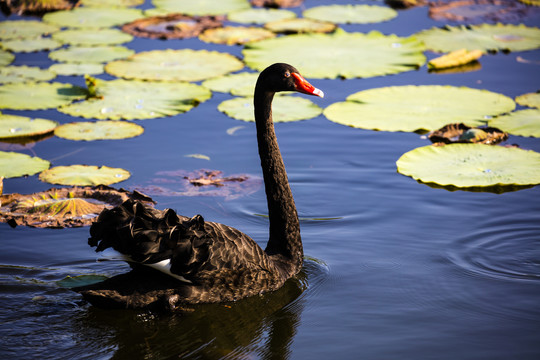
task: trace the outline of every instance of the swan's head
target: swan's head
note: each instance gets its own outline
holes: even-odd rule
[[[299,72],[296,68],[288,64],[282,63],[276,63],[264,69],[261,73],[258,80],[258,86],[264,86],[265,89],[275,92],[284,91],[294,91],[310,95],[316,95],[314,96],[324,97],[324,92],[310,84]]]

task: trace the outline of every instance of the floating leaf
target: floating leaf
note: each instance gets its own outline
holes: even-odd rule
[[[184,1],[172,0],[152,0],[153,5],[157,8],[164,10],[170,13],[181,13],[189,15],[215,15],[224,14],[236,11],[244,10],[250,8],[250,3],[246,0],[222,0],[218,1],[212,0]]]
[[[189,154],[184,156],[187,157],[198,159],[201,159],[205,160],[210,161],[210,157],[206,155],[202,154]]]
[[[134,37],[117,29],[72,29],[58,32],[53,34],[52,38],[66,44],[85,46],[112,45],[125,43],[131,41]]]
[[[315,20],[303,18],[296,18],[292,19],[287,19],[269,22],[264,25],[265,28],[272,31],[276,33],[294,34],[301,33],[329,33],[334,31],[337,27],[334,23],[326,22]]]
[[[0,39],[5,40],[9,40],[25,38],[34,38],[39,37],[43,35],[48,35],[59,30],[60,29],[56,26],[44,23],[40,21],[32,20],[8,20],[0,22]]]
[[[309,119],[313,118],[321,114],[322,109],[311,101],[307,99],[295,96],[278,96],[274,97],[273,116],[274,122],[288,122]],[[241,97],[223,101],[218,107],[218,110],[223,112],[232,118],[245,121],[255,121],[254,116],[253,97]]]
[[[49,57],[53,60],[61,62],[80,63],[102,63],[125,58],[134,54],[134,51],[128,48],[121,46],[97,46],[93,47],[71,47],[54,51],[49,53]]]
[[[146,17],[148,18],[139,19],[123,26],[121,30],[135,36],[141,37],[165,39],[180,39],[189,38],[197,36],[206,29],[221,27],[223,17],[209,16],[189,16],[182,14],[171,14],[173,15]]]
[[[386,36],[378,32],[362,33],[348,33],[342,30],[338,30],[332,34],[304,34],[285,36],[247,44],[243,51],[246,63],[251,67],[261,71],[269,64],[276,62],[284,62],[294,64],[306,77],[315,78],[340,78],[369,77],[397,73],[413,70],[424,64],[423,45],[414,38],[401,38],[394,35]]]
[[[0,85],[0,109],[33,110],[54,108],[85,97],[87,93],[85,89],[69,84],[60,83],[31,82],[27,83],[17,83]]]
[[[499,116],[489,121],[490,126],[495,126],[511,134],[515,135],[533,137],[540,137],[540,109],[527,109],[510,113],[510,114]]]
[[[338,23],[348,23],[361,24],[381,22],[389,20],[397,16],[397,12],[391,8],[374,5],[351,5],[331,5],[319,6],[308,9],[303,12],[303,17],[317,20]]]
[[[288,10],[274,9],[246,9],[248,10],[239,11],[228,14],[228,20],[239,23],[252,24],[264,24],[269,22],[287,19],[291,19],[296,17],[296,14],[293,12]]]
[[[434,183],[444,186],[469,187],[479,187],[513,185],[530,185],[540,183],[540,154],[532,151],[527,151],[517,148],[508,148],[496,146],[487,146],[480,144],[455,144],[443,146],[425,146],[412,150],[401,156],[397,163],[398,172],[426,183]]]
[[[37,37],[35,38],[17,39],[2,41],[0,44],[3,49],[15,52],[33,52],[49,50],[55,49],[61,46],[62,44],[56,40],[49,38]]]
[[[250,73],[244,72],[242,73],[230,74],[207,80],[202,83],[203,86],[208,88],[213,91],[220,92],[231,93],[238,96],[253,96],[255,86],[259,73]]]
[[[106,28],[124,24],[143,17],[142,11],[137,9],[112,8],[108,8],[105,10],[101,8],[83,7],[65,11],[58,11],[53,13],[49,13],[43,16],[43,21],[47,23],[62,27],[81,28]]]
[[[116,76],[130,79],[153,80],[180,81],[197,81],[219,76],[224,74],[242,69],[244,66],[242,62],[232,55],[215,51],[197,50],[186,49],[180,50],[169,50],[157,50],[138,53],[125,60],[120,60],[112,62],[106,65],[106,71],[111,74]]]
[[[288,8],[301,6],[303,4],[304,0],[250,0],[250,1],[253,6],[269,8]]]
[[[525,4],[535,6],[540,6],[540,0],[517,0]]]
[[[465,49],[460,49],[434,59],[430,60],[428,63],[428,69],[441,69],[459,66],[478,60],[482,55],[482,51],[478,50],[469,51]]]
[[[104,73],[104,68],[102,64],[90,63],[63,63],[61,64],[54,64],[50,66],[49,70],[59,75],[69,76],[80,75],[95,75]]]
[[[224,28],[209,29],[205,31],[199,36],[200,40],[207,42],[230,45],[243,44],[253,41],[259,41],[261,40],[276,37],[273,32],[257,27],[238,27],[229,26]]]
[[[5,66],[9,64],[14,60],[15,56],[9,52],[1,50],[0,51],[0,65],[1,67]]]
[[[33,175],[49,168],[50,164],[49,162],[40,158],[18,153],[0,151],[0,177],[8,178],[19,177],[29,175]]]
[[[26,117],[13,115],[1,114],[0,117],[0,140],[24,138],[39,136],[53,132],[58,123],[50,120],[37,118],[33,119]]]
[[[3,1],[2,11],[7,14],[11,13],[19,15],[31,15],[42,16],[44,13],[53,11],[70,9],[79,4],[77,0],[21,0],[16,1],[10,0],[8,1]]]
[[[132,7],[144,4],[144,0],[81,0],[81,3],[86,7],[104,7],[108,8],[113,7]]]
[[[455,123],[453,124],[449,124],[435,131],[431,132],[428,136],[433,143],[441,143],[445,144],[458,143],[480,143],[490,145],[494,145],[500,142],[504,141],[508,138],[508,134],[501,131],[500,129],[492,127],[472,128],[461,123]]]
[[[107,185],[124,181],[130,177],[130,173],[126,170],[119,168],[112,168],[105,166],[100,167],[84,165],[72,165],[70,166],[57,166],[44,171],[39,175],[39,179],[42,181],[54,184],[67,185],[78,185],[82,186],[89,185]]]
[[[97,122],[75,122],[62,125],[55,129],[55,135],[59,137],[71,140],[84,140],[86,141],[112,139],[123,139],[138,136],[144,132],[144,128],[141,126],[133,123],[122,121],[99,121]]]
[[[9,83],[15,83],[31,81],[47,81],[52,79],[56,77],[56,75],[48,70],[37,67],[19,66],[7,66],[5,67],[0,67],[0,84]]]
[[[137,119],[148,119],[174,115],[188,111],[211,97],[211,92],[207,89],[198,85],[182,82],[155,82],[117,79],[110,81],[97,80],[96,85],[97,96],[86,100],[61,107],[57,110],[70,115],[88,118],[117,120],[122,119],[130,120]]]
[[[103,275],[81,275],[73,277],[69,276],[65,278],[56,282],[58,286],[66,288],[73,288],[83,286],[91,285],[108,279],[108,277]]]
[[[515,100],[518,104],[525,106],[532,107],[540,108],[540,92],[536,92],[538,93],[529,93],[518,96]]]
[[[511,111],[516,107],[513,100],[503,95],[488,91],[461,87],[429,85],[425,86],[398,86],[377,88],[358,92],[347,97],[346,101],[332,104],[324,110],[324,115],[331,121],[345,125],[359,128],[388,131],[404,131],[435,130],[449,123],[458,122],[464,122],[471,126],[478,126],[483,124],[492,116]]]
[[[455,27],[449,26],[442,28],[434,28],[416,33],[415,37],[424,42],[427,48],[434,51],[443,52],[449,52],[465,48],[469,50],[498,51],[522,51],[535,49],[540,47],[540,29],[523,25],[501,24],[499,23],[494,25],[488,24]]]
[[[24,225],[32,227],[45,228],[49,227],[56,228],[89,226],[104,209],[110,209],[121,204],[128,199],[135,199],[149,205],[154,203],[151,198],[137,192],[132,192],[122,189],[118,190],[105,186],[91,187],[53,188],[42,192],[26,195],[16,194],[7,194],[0,197],[0,222],[8,222],[11,226]]]

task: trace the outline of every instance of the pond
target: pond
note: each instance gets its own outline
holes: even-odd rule
[[[406,152],[429,143],[418,133],[363,130],[332,123],[322,115],[309,120],[276,124],[276,131],[299,214],[306,261],[302,273],[274,293],[225,304],[205,305],[186,315],[124,310],[105,310],[92,307],[76,293],[58,286],[55,281],[83,274],[116,275],[130,270],[122,261],[98,261],[104,257],[87,245],[88,227],[65,229],[37,229],[0,223],[0,332],[0,356],[5,359],[172,359],[256,359],[260,358],[315,359],[389,359],[539,359],[540,353],[540,186],[502,192],[478,192],[441,188],[420,183],[396,172],[396,160]],[[212,98],[186,113],[175,116],[137,121],[146,130],[141,136],[124,140],[79,142],[53,137],[16,151],[50,160],[53,166],[78,164],[103,165],[130,170],[131,178],[114,186],[132,190],[154,184],[163,171],[221,170],[225,175],[243,174],[261,178],[254,124],[235,120],[218,111],[216,106],[233,95],[214,92]],[[396,75],[347,80],[307,79],[326,94],[324,99],[310,99],[323,108],[361,90],[394,85],[449,85],[491,90],[513,98],[540,89],[540,50],[484,55],[478,71],[447,74],[429,73],[425,67]],[[152,195],[159,209],[172,208],[187,216],[202,214],[206,220],[227,224],[248,234],[264,248],[268,234],[264,188],[256,183],[255,190],[238,197]],[[445,23],[430,19],[426,6],[400,11],[398,17],[386,22],[363,25],[341,25],[347,31],[372,31],[404,36]],[[195,39],[165,41],[137,38],[125,45],[137,52],[156,49],[209,49],[241,56],[242,47],[211,44]],[[34,176],[4,179],[4,193],[32,193],[53,187]],[[53,110],[6,110],[2,113],[52,119],[61,123],[73,122],[73,117]],[[46,52],[17,53],[14,65],[51,66]],[[511,136],[505,143],[540,152],[538,138]],[[540,19],[538,12],[513,22],[537,27]],[[55,80],[85,86],[83,77],[60,76]],[[305,0],[305,8],[324,4],[348,2]],[[202,153],[206,158],[187,156]],[[428,59],[437,56],[426,51]],[[140,8],[152,7],[149,1]],[[302,8],[291,9],[300,15]]]

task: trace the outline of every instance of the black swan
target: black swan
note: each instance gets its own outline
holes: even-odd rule
[[[132,267],[138,270],[134,284],[126,285],[129,279],[120,275],[107,280],[102,283],[77,289],[86,299],[95,305],[135,308],[146,307],[157,300],[165,300],[167,306],[175,308],[178,304],[194,304],[232,301],[278,289],[285,281],[299,272],[303,264],[303,253],[298,216],[274,130],[271,106],[275,92],[292,91],[323,97],[323,92],[306,81],[292,65],[277,63],[270,66],[260,73],[255,87],[254,104],[258,146],[266,192],[269,220],[269,239],[265,250],[258,246],[250,237],[235,229],[225,225],[206,221],[199,215],[190,218],[178,215],[171,209],[157,210],[138,201],[128,200],[118,207],[103,211],[91,226],[89,244],[100,251],[110,247],[123,254]],[[171,276],[155,276],[149,272],[140,270],[141,264],[161,271]]]

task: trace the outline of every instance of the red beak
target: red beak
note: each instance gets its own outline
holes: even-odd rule
[[[294,72],[290,74],[293,76],[293,77],[298,91],[306,94],[318,96],[322,98],[324,97],[324,93],[320,89],[316,88],[312,85],[305,79],[299,74]]]

